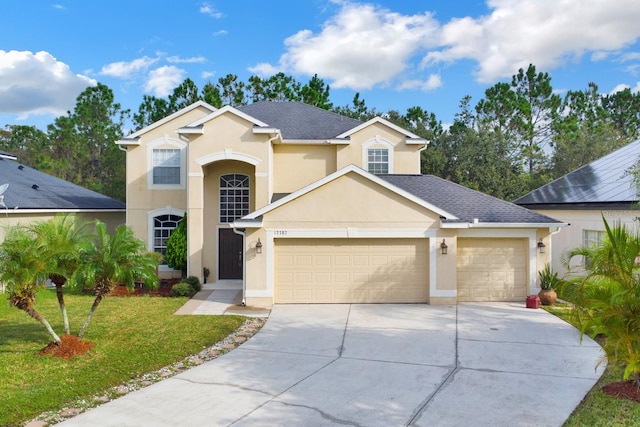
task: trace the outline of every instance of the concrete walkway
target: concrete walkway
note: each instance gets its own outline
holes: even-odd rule
[[[269,317],[270,310],[264,308],[244,306],[242,304],[242,281],[236,280],[222,280],[217,282],[204,284],[203,289],[191,298],[184,306],[177,310],[175,314],[180,315],[212,315],[235,314],[250,317]]]
[[[63,422],[63,426],[304,426],[561,426],[600,376],[603,368],[594,369],[602,349],[588,337],[580,344],[577,330],[542,310],[525,309],[521,303],[467,303],[456,306],[402,305],[276,305],[263,329],[240,347],[216,359]]]

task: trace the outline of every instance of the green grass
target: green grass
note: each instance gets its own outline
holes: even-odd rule
[[[19,425],[43,412],[62,408],[65,404],[78,398],[90,398],[124,382],[182,359],[218,342],[238,328],[245,319],[239,316],[172,316],[187,298],[157,298],[148,297],[120,298],[112,297],[104,299],[96,312],[84,338],[96,346],[86,355],[69,360],[37,355],[39,351],[51,340],[41,325],[21,311],[10,306],[4,299],[4,294],[0,294],[0,352],[0,426]],[[72,334],[79,330],[93,300],[89,295],[68,295],[64,297],[68,307]],[[36,307],[50,321],[56,332],[62,334],[62,321],[54,290],[45,290],[38,294]]]
[[[601,377],[565,423],[563,427],[576,427],[581,426],[602,427],[625,426],[623,427],[640,426],[640,404],[629,400],[614,398],[601,391],[602,387],[610,383],[621,381],[623,367],[608,365]],[[544,307],[546,310],[572,324],[571,310],[561,304],[550,307]]]

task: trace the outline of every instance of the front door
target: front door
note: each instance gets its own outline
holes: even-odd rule
[[[235,233],[232,229],[228,229],[219,229],[219,279],[243,279],[243,236]]]

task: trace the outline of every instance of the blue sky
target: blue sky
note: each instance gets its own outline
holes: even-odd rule
[[[78,93],[99,81],[113,89],[117,103],[136,112],[144,94],[164,97],[188,76],[200,87],[231,72],[244,81],[253,73],[265,77],[282,70],[304,84],[315,73],[331,86],[331,98],[335,105],[347,105],[358,91],[369,106],[381,112],[419,106],[435,114],[443,123],[451,123],[463,96],[472,95],[472,105],[482,98],[485,89],[500,81],[509,81],[519,68],[534,63],[539,71],[548,72],[557,93],[586,88],[589,81],[596,82],[603,94],[629,87],[634,91],[640,91],[640,0],[434,0],[430,1],[258,0],[210,1],[174,0],[53,0],[10,0],[2,2],[0,17],[0,128],[7,124],[35,125],[42,128],[73,107]]]

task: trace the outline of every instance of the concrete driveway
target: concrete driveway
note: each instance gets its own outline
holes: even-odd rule
[[[545,311],[528,309],[519,303],[467,303],[456,306],[402,305],[276,305],[262,330],[243,345],[219,358],[94,409],[61,424],[67,426],[370,426],[561,426],[600,376],[603,368],[594,369],[602,349],[587,337],[580,345],[578,331]]]

